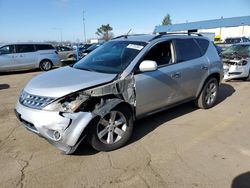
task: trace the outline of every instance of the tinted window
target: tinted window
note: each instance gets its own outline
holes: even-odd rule
[[[198,44],[200,48],[202,56],[205,54],[209,45],[209,41],[205,39],[194,39]]]
[[[36,45],[36,50],[48,50],[53,49],[55,48],[51,45],[43,44],[40,44]]]
[[[148,52],[144,58],[144,60],[151,60],[156,62],[158,66],[165,65],[172,63],[171,48],[171,42],[164,42],[156,45]]]
[[[9,46],[4,46],[0,48],[0,54],[9,54],[14,53],[14,46],[12,45],[7,45]]]
[[[35,51],[34,46],[35,45],[29,44],[25,45],[15,45],[16,47],[16,53],[23,53],[34,52]]]
[[[71,49],[67,47],[60,47],[59,50],[62,51],[70,51]]]
[[[193,39],[177,39],[176,38],[175,43],[177,58],[177,62],[187,61],[190,60],[201,57],[202,56],[200,51],[199,47]]]
[[[225,43],[230,44],[240,43],[241,42],[241,38],[229,38],[225,40]]]

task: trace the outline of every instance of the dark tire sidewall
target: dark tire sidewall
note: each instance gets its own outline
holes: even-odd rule
[[[40,62],[40,66],[39,66],[42,71],[48,71],[52,69],[52,65],[51,61],[47,60],[43,60]],[[45,69],[43,65],[44,62],[49,62],[50,64],[50,68],[49,69]]]

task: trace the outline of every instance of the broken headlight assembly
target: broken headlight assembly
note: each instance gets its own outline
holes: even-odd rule
[[[51,103],[43,108],[43,110],[49,111],[64,112],[72,113],[76,111],[82,104],[86,102],[89,97],[88,96],[81,93],[75,93],[70,95],[69,95],[59,99]]]
[[[241,60],[240,62],[242,66],[243,66],[247,65],[248,61],[246,60]]]

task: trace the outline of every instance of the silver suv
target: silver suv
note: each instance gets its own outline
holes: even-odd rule
[[[3,46],[0,49],[0,71],[6,71],[21,70],[28,69],[39,68],[44,71],[46,71],[50,70],[53,66],[58,65],[60,61],[56,50],[52,45],[43,43],[20,43],[16,44],[11,44]]]
[[[16,106],[16,115],[27,129],[42,136],[61,150],[68,154],[73,153],[85,136],[89,142],[98,151],[108,151],[116,149],[124,145],[130,139],[133,129],[133,122],[138,119],[185,102],[193,100],[198,107],[206,109],[215,105],[218,94],[218,87],[223,75],[222,63],[213,44],[207,39],[201,36],[183,35],[142,35],[122,36],[107,42],[74,65],[53,70],[33,78],[22,91]]]

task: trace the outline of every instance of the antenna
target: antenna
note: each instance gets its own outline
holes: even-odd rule
[[[128,39],[127,38],[129,34],[132,30],[132,28],[131,28],[124,37],[124,38]]]

